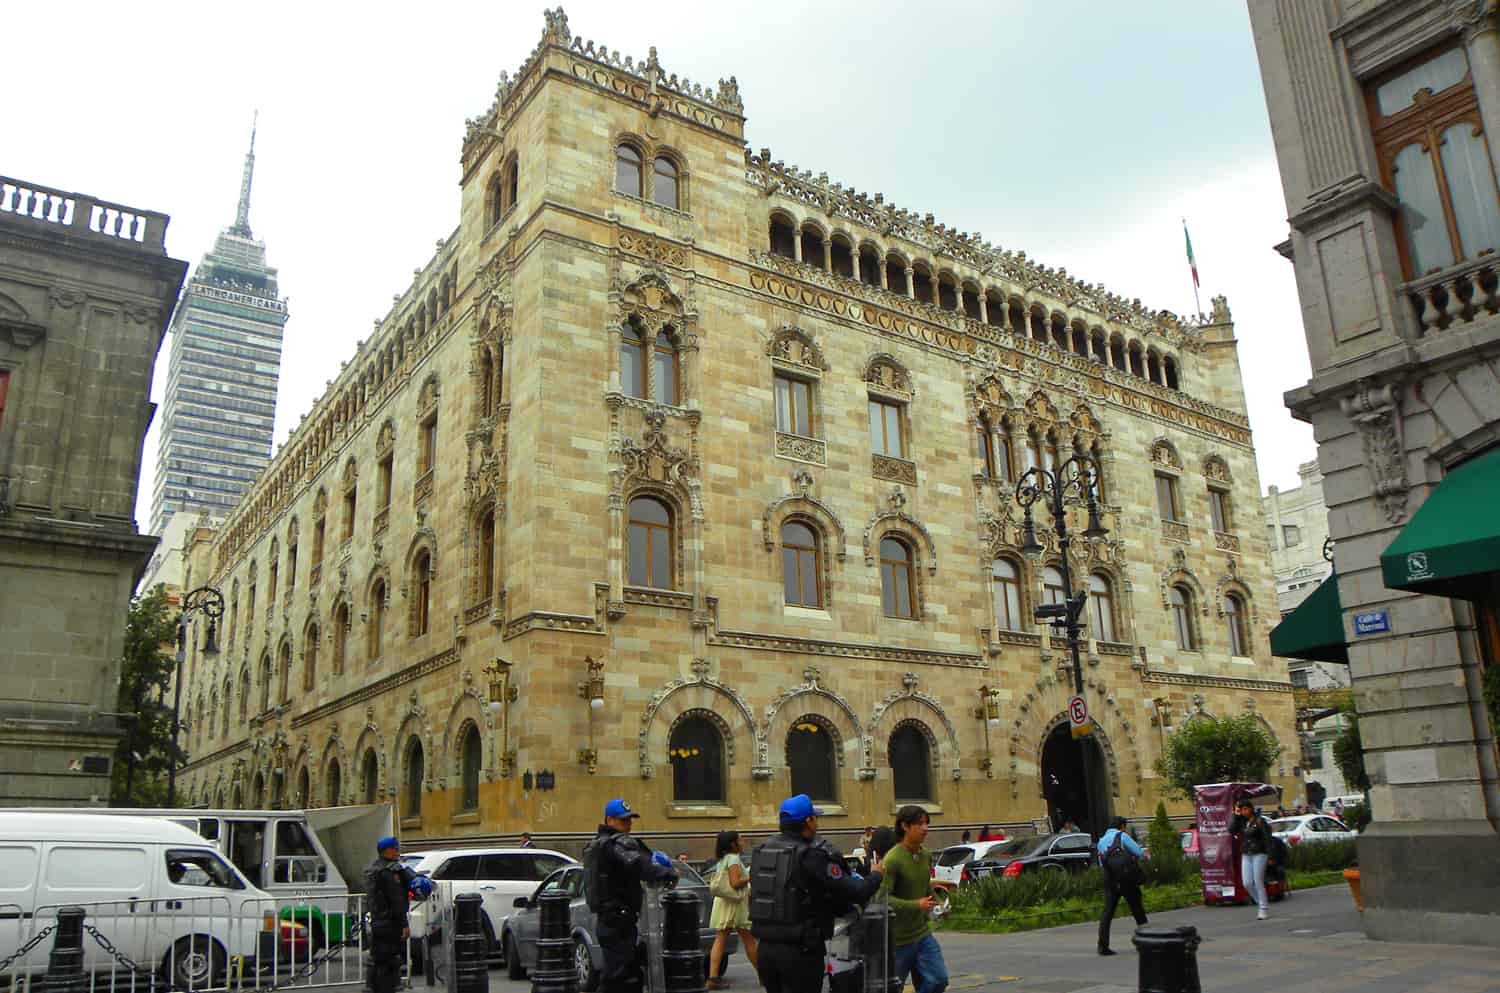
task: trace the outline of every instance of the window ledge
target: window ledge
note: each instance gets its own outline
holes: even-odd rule
[[[918,806],[930,815],[941,815],[943,811],[942,805],[936,802],[916,800],[898,800],[890,806],[890,813],[894,815],[904,806],[913,805]]]
[[[615,189],[611,192],[617,197],[629,202],[655,209],[686,220],[693,220],[693,215],[689,212],[662,204]]]
[[[667,818],[732,818],[736,817],[736,811],[732,806],[725,804],[688,804],[675,802],[668,805]]]
[[[813,805],[822,812],[821,816],[828,817],[843,817],[848,816],[848,810],[846,806],[840,803],[814,800]]]
[[[813,620],[832,621],[831,613],[827,609],[812,608],[790,605],[783,605],[784,616]]]
[[[624,602],[684,610],[691,610],[693,606],[693,594],[690,593],[660,588],[627,586],[623,590]]]
[[[478,811],[463,811],[452,815],[449,823],[456,826],[480,824],[480,815]]]
[[[422,826],[422,818],[419,814],[412,816],[404,816],[400,819],[399,826],[403,829],[416,829],[420,830]]]
[[[1229,657],[1232,664],[1252,666],[1256,664],[1256,660],[1250,657],[1242,656],[1233,656]]]

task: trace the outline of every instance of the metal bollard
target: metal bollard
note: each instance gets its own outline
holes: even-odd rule
[[[1201,993],[1196,957],[1196,952],[1201,940],[1194,926],[1180,926],[1175,928],[1161,929],[1137,928],[1132,940],[1139,953],[1138,993]]]
[[[559,889],[541,893],[538,899],[539,909],[539,929],[537,963],[531,973],[533,993],[578,993],[578,981],[573,960],[574,942],[571,935],[571,911],[569,894]]]
[[[452,955],[446,971],[449,993],[489,993],[488,961],[488,942],[483,929],[481,916],[483,898],[476,892],[456,896],[453,901]]]
[[[893,947],[889,940],[890,909],[888,905],[871,903],[862,909],[858,920],[855,946],[850,952],[862,962],[864,993],[900,993],[902,984],[896,973]]]
[[[662,896],[664,922],[663,931],[663,959],[664,993],[702,993],[705,989],[705,972],[700,937],[701,902],[697,894],[673,888]]]
[[[84,953],[82,944],[85,909],[78,906],[60,907],[57,916],[57,926],[45,976],[41,988],[48,993],[83,993],[88,989],[89,979],[83,968]]]

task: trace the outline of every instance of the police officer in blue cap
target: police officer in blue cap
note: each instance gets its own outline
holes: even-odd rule
[[[868,901],[878,890],[883,877],[877,871],[864,878],[849,874],[841,854],[817,836],[819,811],[805,793],[787,799],[780,807],[780,833],[760,846],[752,856],[750,898],[752,932],[760,942],[757,966],[759,978],[767,993],[820,993],[825,973],[825,942],[832,937],[835,918]]]
[[[431,881],[418,876],[401,863],[398,838],[387,836],[376,842],[377,857],[365,871],[371,965],[367,986],[376,993],[394,993],[401,978],[408,933],[409,892],[414,886],[424,897],[431,889]]]
[[[664,853],[654,853],[640,840],[632,836],[633,821],[639,816],[624,800],[619,798],[608,801],[597,835],[584,849],[586,903],[596,915],[598,939],[606,962],[601,981],[602,993],[638,993],[642,984],[638,923],[643,900],[642,884],[646,882],[668,882],[676,879],[677,871]]]

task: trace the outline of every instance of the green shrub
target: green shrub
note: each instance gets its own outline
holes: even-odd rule
[[[1344,807],[1339,818],[1348,826],[1358,832],[1362,832],[1369,824],[1371,820],[1371,814],[1368,804],[1349,804]]]
[[[1179,883],[1193,875],[1196,869],[1182,854],[1179,846],[1169,850],[1165,856],[1157,856],[1157,848],[1153,843],[1152,850],[1152,857],[1141,862],[1144,877],[1143,886],[1168,885]]]
[[[960,889],[954,898],[954,913],[969,914],[1021,909],[1056,901],[1093,899],[1102,891],[1102,872],[1095,867],[1078,873],[1055,870],[1043,870],[1031,868],[1014,878],[1006,878],[993,874]]]
[[[1343,869],[1357,865],[1356,843],[1352,840],[1344,841],[1328,841],[1306,842],[1288,846],[1289,850],[1288,867],[1296,870],[1313,871]]]
[[[1147,832],[1147,840],[1153,859],[1160,858],[1174,854],[1181,858],[1180,832],[1171,824],[1163,800],[1159,802]]]

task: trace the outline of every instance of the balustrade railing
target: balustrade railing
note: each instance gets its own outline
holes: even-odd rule
[[[1490,254],[1408,282],[1402,287],[1412,304],[1423,335],[1478,321],[1500,311],[1500,256]]]
[[[54,190],[21,180],[0,176],[0,219],[54,226],[65,229],[71,234],[98,239],[159,254],[165,253],[164,236],[169,218],[165,214],[103,201],[85,194]]]

